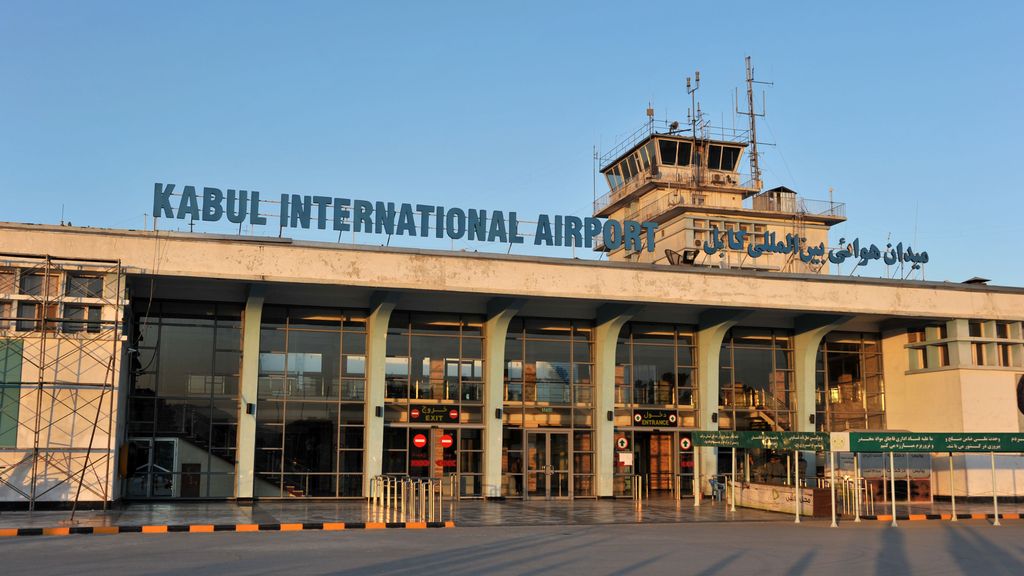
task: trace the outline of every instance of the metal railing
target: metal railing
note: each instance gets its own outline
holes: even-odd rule
[[[684,207],[717,208],[760,213],[764,210],[758,210],[732,201],[728,201],[716,194],[706,192],[681,190],[662,196],[626,214],[626,220],[647,221],[652,220],[672,209]],[[836,202],[798,198],[791,213],[795,215],[829,216],[845,218],[845,204]]]
[[[842,516],[854,516],[859,519],[862,515],[875,515],[875,507],[873,486],[862,477],[856,478],[849,475],[844,475],[836,478],[836,508]],[[817,478],[817,488],[830,489],[831,487],[829,478]]]
[[[673,130],[668,120],[653,120],[648,121],[628,135],[615,146],[600,156],[599,163],[602,168],[645,139],[653,135],[659,134],[683,136],[690,136],[691,129],[689,125],[684,124]],[[699,138],[736,143],[748,142],[749,138],[749,130],[714,126],[706,126],[699,130]]]
[[[454,492],[454,474],[446,478],[416,478],[400,476],[376,476],[371,480],[367,517],[369,521],[386,522],[444,522],[445,483]]]
[[[649,490],[649,482],[645,482],[644,476],[639,474],[635,474],[631,476],[631,491],[632,499],[636,502],[642,502],[645,498],[649,498],[649,493],[645,492],[645,485]]]
[[[596,199],[593,204],[595,214],[628,195],[644,183],[652,181],[680,186],[684,188],[650,202],[627,214],[625,219],[646,221],[677,207],[719,208],[761,213],[766,211],[798,215],[846,218],[846,203],[796,197],[794,201],[777,201],[773,198],[762,195],[755,196],[746,204],[728,200],[711,191],[692,190],[685,187],[695,188],[701,185],[734,188],[738,191],[756,190],[755,183],[749,180],[739,184],[737,174],[725,174],[702,171],[699,181],[692,172],[663,172],[655,174],[645,171],[619,188],[611,191]],[[716,176],[722,180],[716,181]]]

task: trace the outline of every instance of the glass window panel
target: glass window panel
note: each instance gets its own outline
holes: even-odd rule
[[[483,343],[482,339],[474,337],[462,337],[462,358],[483,358],[483,353],[482,349]]]
[[[284,473],[330,472],[334,470],[337,449],[338,405],[316,402],[289,402],[285,411]]]
[[[456,315],[442,314],[415,313],[411,315],[411,330],[418,334],[458,335],[461,330],[462,323],[460,318]]]
[[[341,381],[340,390],[340,396],[342,401],[363,401],[365,398],[365,380],[359,379],[345,379]]]
[[[731,331],[732,344],[737,347],[771,347],[773,343],[772,330],[766,329],[736,328]],[[730,340],[727,336],[726,341]]]
[[[103,294],[103,276],[68,274],[66,282],[66,295],[72,297],[98,298],[102,298]]]
[[[707,166],[711,169],[718,169],[720,168],[722,153],[722,147],[718,145],[710,145],[708,149],[708,159]]]
[[[691,156],[692,144],[688,142],[680,142],[676,164],[679,166],[687,166],[691,164]]]
[[[212,327],[181,326],[165,325],[161,327],[158,367],[158,389],[161,396],[201,393],[207,388],[206,378],[213,375],[214,331]]]
[[[361,355],[345,355],[342,360],[342,374],[345,376],[365,376],[365,356]]]
[[[527,338],[556,339],[570,339],[571,322],[567,320],[555,319],[525,319],[525,330]]]
[[[342,317],[341,311],[335,309],[295,307],[289,309],[289,330],[300,330],[304,329],[313,330],[323,330],[330,331],[340,329]]]

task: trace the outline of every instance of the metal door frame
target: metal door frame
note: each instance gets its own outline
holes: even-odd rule
[[[533,499],[544,500],[573,500],[574,489],[573,480],[573,438],[571,430],[557,429],[548,430],[544,429],[524,429],[524,457],[523,500]],[[551,439],[552,435],[561,435],[565,437],[568,450],[567,466],[566,470],[552,470],[552,462]],[[529,456],[530,435],[544,436],[545,458],[545,470],[537,470],[532,467],[532,460]],[[529,488],[530,474],[544,474],[544,496],[531,497]],[[553,476],[556,472],[566,474],[567,478],[566,484],[567,488],[565,495],[557,496],[552,494]]]

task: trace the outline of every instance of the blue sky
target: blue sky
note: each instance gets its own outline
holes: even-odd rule
[[[978,274],[1005,285],[1024,285],[1019,246],[1024,230],[1020,200],[1022,147],[1020,6],[1016,3],[869,2],[737,3],[461,2],[6,2],[0,5],[0,220],[56,224],[62,211],[76,225],[141,228],[151,207],[153,182],[261,190],[265,195],[311,194],[518,211],[527,220],[538,213],[588,215],[592,198],[592,147],[607,148],[642,124],[649,100],[660,118],[685,120],[688,103],[683,78],[701,69],[701,107],[715,123],[732,124],[732,91],[743,83],[743,56],[752,55],[759,77],[769,81],[767,118],[762,125],[766,185],[787,185],[809,199],[827,199],[830,186],[850,218],[832,234],[883,245],[889,237],[930,252],[926,279],[960,281]],[[293,237],[337,241],[331,232],[290,232]],[[454,248],[504,251],[502,246],[456,242]],[[391,245],[454,247],[395,237]],[[199,224],[196,231],[229,232],[228,224]],[[885,268],[876,263],[857,274],[879,277]],[[513,251],[568,255],[564,250],[518,248]]]

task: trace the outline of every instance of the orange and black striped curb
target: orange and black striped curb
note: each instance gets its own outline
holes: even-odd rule
[[[137,533],[151,534],[166,533],[254,532],[334,531],[353,530],[455,528],[454,522],[445,522],[330,522],[296,523],[231,524],[140,525],[100,526],[79,526],[44,528],[0,528],[0,537],[9,536],[57,536],[87,534],[114,534]]]
[[[896,515],[896,521],[952,520],[953,515],[948,512],[941,514],[914,514]],[[994,520],[996,515],[989,513],[960,513],[956,515],[957,520]],[[861,520],[892,522],[893,516],[891,515],[861,515]],[[998,517],[1002,520],[1020,520],[1022,515],[1018,513],[1001,513]]]

